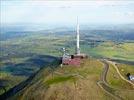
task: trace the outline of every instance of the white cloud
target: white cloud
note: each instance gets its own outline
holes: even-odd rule
[[[120,1],[112,0],[114,1],[110,0],[112,1],[106,0],[96,0],[92,1],[94,0],[88,1],[54,1],[44,0],[46,1],[41,0],[37,1],[36,0],[34,1],[2,1],[6,6],[6,4],[10,6],[11,5],[18,4],[16,5],[25,6],[39,6],[54,7],[66,7],[70,6],[68,7],[85,6],[113,6],[128,5],[134,3],[134,1]]]
[[[83,22],[90,22],[94,23],[99,22],[114,22],[119,23],[125,21],[123,20],[130,22],[134,22],[134,1],[112,1],[98,0],[96,1],[2,1],[1,18],[2,16],[1,21],[3,23],[17,23],[21,22],[38,23],[49,23],[66,22],[70,23],[74,22],[75,19],[77,15],[80,17],[80,21]]]

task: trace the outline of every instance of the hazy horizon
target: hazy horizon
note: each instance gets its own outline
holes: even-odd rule
[[[134,1],[107,1],[101,0],[97,1],[98,0],[94,1],[1,1],[1,25],[8,25],[12,24],[17,25],[24,25],[26,26],[34,24],[35,25],[47,25],[66,26],[72,25],[72,26],[76,24],[76,19],[78,15],[79,19],[79,23],[82,25],[107,25],[125,24],[129,24],[134,23]]]

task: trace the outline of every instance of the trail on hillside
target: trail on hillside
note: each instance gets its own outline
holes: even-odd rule
[[[133,86],[134,89],[134,83],[124,78],[121,74],[118,68],[114,62],[110,61],[107,61],[113,65],[119,75],[121,79],[127,82]]]
[[[109,65],[105,60],[101,60],[101,62],[104,64],[104,68],[102,74],[100,78],[100,80],[97,84],[107,93],[113,97],[118,100],[123,100],[123,98],[118,95],[117,96],[114,92],[114,89],[110,87],[108,83],[107,82],[106,78],[109,67]]]

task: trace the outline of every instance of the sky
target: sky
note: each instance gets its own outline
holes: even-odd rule
[[[33,0],[27,0],[21,1],[15,0],[2,0],[0,4],[1,6],[0,12],[1,14],[1,18],[0,23],[3,24],[49,24],[59,25],[60,24],[75,24],[78,16],[79,22],[81,24],[123,24],[134,23],[134,1],[129,1],[125,0],[119,1],[114,0],[109,1],[101,0],[92,0],[86,1],[88,0],[82,1],[55,1],[39,0],[41,1]]]

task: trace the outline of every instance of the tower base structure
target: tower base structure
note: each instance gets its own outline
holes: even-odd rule
[[[71,56],[73,56],[73,58],[79,58],[82,59],[87,58],[89,57],[85,54],[76,54]]]
[[[69,65],[80,66],[82,59],[87,59],[89,57],[85,54],[77,54],[73,55],[68,55],[68,57],[64,57],[63,55],[62,60],[62,64],[65,65]]]

